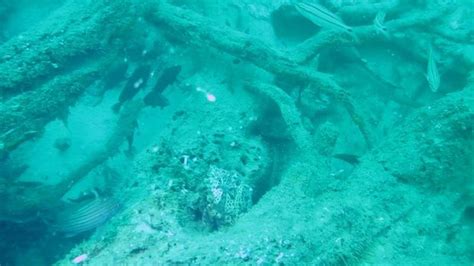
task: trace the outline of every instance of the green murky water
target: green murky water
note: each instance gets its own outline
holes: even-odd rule
[[[0,265],[422,265],[472,265],[474,261],[474,174],[473,162],[474,86],[474,8],[471,1],[417,1],[395,0],[380,1],[212,0],[114,0],[82,1],[76,0],[0,1]]]

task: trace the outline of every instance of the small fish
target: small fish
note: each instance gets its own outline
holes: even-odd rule
[[[141,88],[145,86],[150,76],[151,70],[151,66],[147,64],[141,65],[136,68],[132,75],[128,80],[119,97],[119,100],[116,104],[112,106],[113,111],[117,114],[120,110],[122,105],[127,101],[131,99],[138,93]]]
[[[333,13],[322,6],[318,4],[314,3],[301,2],[295,5],[297,11],[303,16],[315,24],[323,28],[333,29],[338,30],[343,30],[352,33],[353,29],[345,24],[340,18]]]
[[[134,147],[133,147],[135,136],[135,129],[138,128],[138,123],[139,122],[135,121],[133,127],[134,127],[134,131],[133,129],[128,136],[126,136],[127,141],[128,145],[128,149],[125,152],[125,153],[128,157],[132,157],[134,154]]]
[[[427,72],[426,77],[429,85],[432,91],[433,92],[437,92],[439,88],[440,84],[440,77],[438,69],[433,54],[433,50],[431,46],[430,45],[429,51],[427,68]]]
[[[378,34],[382,34],[384,37],[388,37],[388,32],[387,28],[384,24],[386,13],[381,11],[380,13],[379,11],[373,21],[375,29]]]
[[[85,203],[73,204],[65,209],[56,213],[54,218],[47,222],[53,232],[59,233],[67,237],[71,237],[94,229],[103,224],[107,221],[120,210],[121,206],[117,200],[110,198],[98,198],[86,201]]]

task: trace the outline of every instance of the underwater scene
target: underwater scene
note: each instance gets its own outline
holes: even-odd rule
[[[67,0],[0,0],[0,266],[31,265],[445,265],[474,265],[474,4],[472,0]]]

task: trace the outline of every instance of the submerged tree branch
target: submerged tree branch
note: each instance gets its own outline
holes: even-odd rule
[[[316,155],[315,149],[311,139],[310,133],[304,128],[301,120],[301,116],[294,103],[294,101],[291,97],[278,87],[272,85],[259,83],[250,83],[246,87],[255,92],[263,95],[271,99],[279,107],[282,117],[286,124],[288,130],[300,152],[309,158]]]

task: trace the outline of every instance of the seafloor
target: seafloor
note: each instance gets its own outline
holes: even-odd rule
[[[474,259],[474,110],[474,4],[470,1],[391,0],[313,1],[279,0],[0,0],[0,265],[374,265],[473,265]]]

